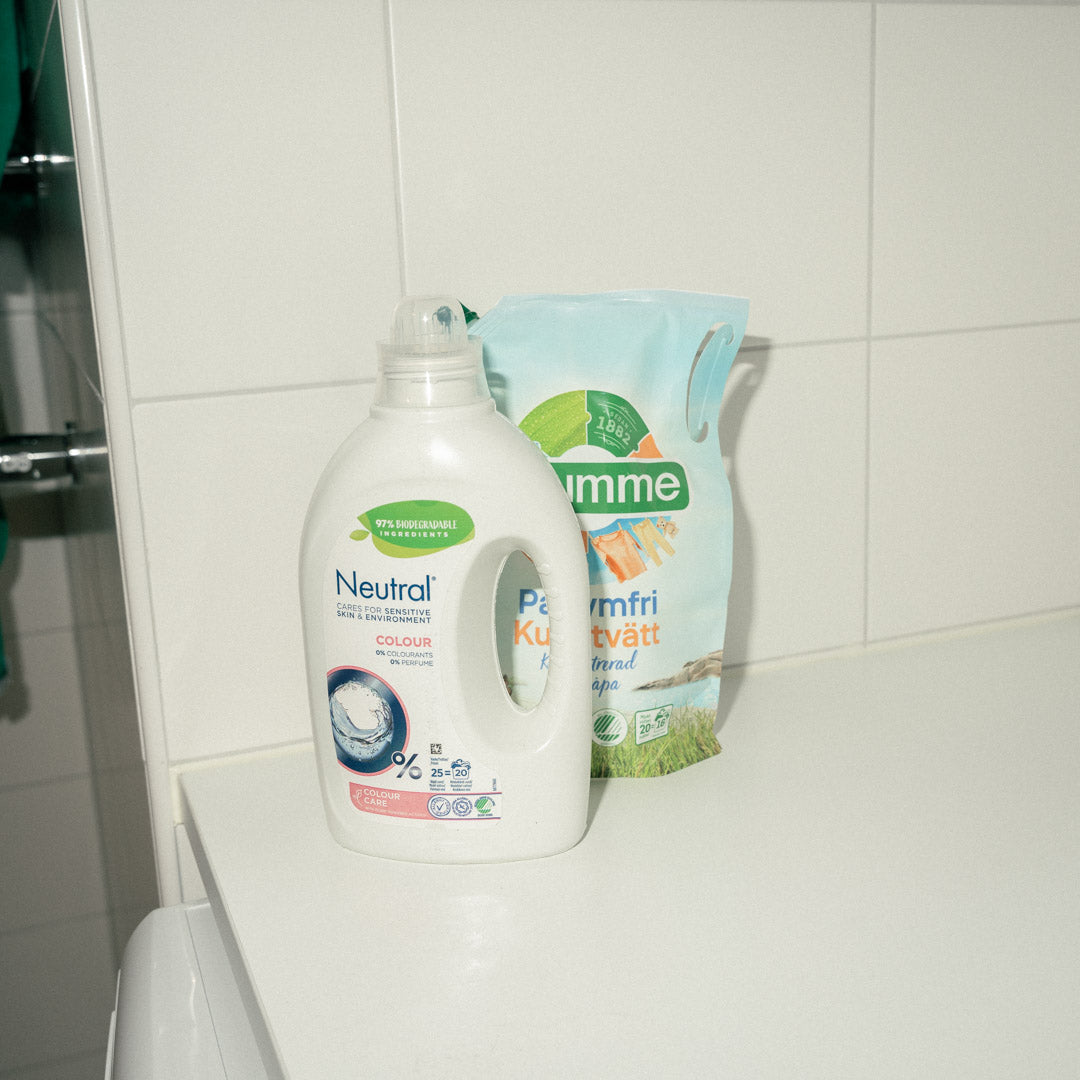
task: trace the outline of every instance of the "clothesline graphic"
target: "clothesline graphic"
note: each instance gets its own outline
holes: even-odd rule
[[[588,533],[590,543],[600,561],[615,577],[619,583],[632,579],[653,566],[662,565],[661,551],[670,559],[676,552],[671,540],[678,532],[677,526],[668,518],[661,516],[656,518],[620,519],[593,533]]]

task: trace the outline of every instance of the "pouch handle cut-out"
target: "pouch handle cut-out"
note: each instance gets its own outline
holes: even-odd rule
[[[692,440],[699,443],[706,440],[709,429],[708,416],[713,410],[710,404],[714,396],[718,399],[722,396],[723,389],[733,358],[733,351],[728,348],[734,343],[735,332],[731,325],[720,321],[712,326],[701,341],[694,358],[687,381],[686,406],[686,425],[688,434]],[[716,408],[720,405],[717,399]]]
[[[450,591],[449,606],[460,613],[460,621],[452,640],[446,678],[455,724],[466,743],[496,754],[537,754],[569,725],[586,723],[575,711],[580,701],[578,682],[586,669],[574,664],[568,654],[575,652],[566,636],[566,624],[582,625],[588,602],[588,586],[579,549],[548,548],[545,543],[519,535],[504,535],[476,549],[471,563]],[[494,595],[507,556],[516,551],[524,551],[534,561],[548,605],[549,649],[548,676],[540,702],[529,710],[515,704],[505,689],[497,655]]]

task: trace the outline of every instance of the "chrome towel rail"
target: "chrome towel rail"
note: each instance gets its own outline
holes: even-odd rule
[[[55,170],[67,172],[74,168],[75,159],[72,155],[58,154],[36,154],[32,155],[21,155],[9,158],[4,163],[3,176],[39,177],[44,173]]]
[[[0,437],[0,492],[8,490],[55,491],[65,489],[106,474],[108,466],[108,453],[104,431],[78,432],[71,423],[63,434],[20,434]]]

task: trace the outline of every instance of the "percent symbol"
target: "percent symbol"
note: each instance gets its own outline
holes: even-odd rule
[[[395,752],[392,756],[392,764],[402,766],[397,774],[397,778],[401,778],[407,769],[411,779],[420,779],[422,775],[422,768],[413,764],[418,756],[415,752],[406,760],[405,755],[401,752]]]

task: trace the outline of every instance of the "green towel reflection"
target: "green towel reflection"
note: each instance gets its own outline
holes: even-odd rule
[[[6,160],[12,145],[21,112],[21,73],[23,68],[14,0],[0,0],[0,147]]]

